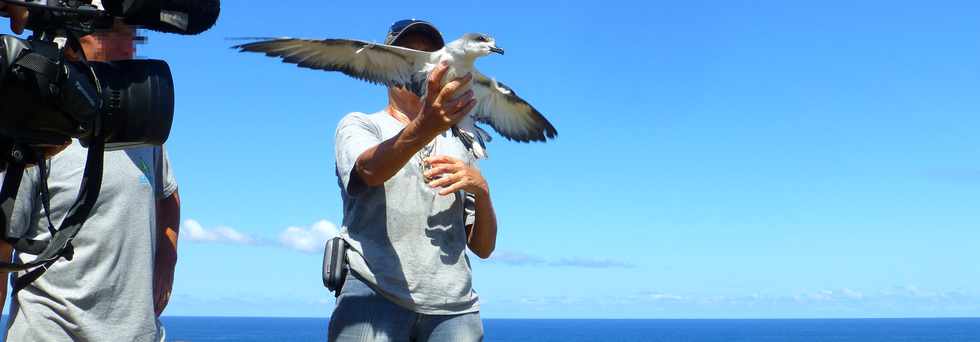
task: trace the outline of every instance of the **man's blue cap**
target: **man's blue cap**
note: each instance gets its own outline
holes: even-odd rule
[[[442,48],[445,44],[443,37],[436,27],[432,24],[426,21],[414,19],[407,19],[403,20],[399,20],[392,24],[386,37],[385,42],[386,45],[395,45],[400,37],[408,33],[422,33],[430,37],[439,45],[437,48]]]

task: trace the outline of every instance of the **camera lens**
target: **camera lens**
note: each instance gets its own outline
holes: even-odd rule
[[[107,148],[144,144],[161,145],[168,139],[174,112],[174,92],[171,72],[166,62],[159,60],[128,60],[105,63],[91,63],[103,87],[103,98],[107,108],[103,121],[103,126],[107,131]]]

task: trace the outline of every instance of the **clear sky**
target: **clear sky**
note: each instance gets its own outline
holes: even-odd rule
[[[557,141],[530,145],[497,139],[488,147],[492,158],[480,164],[490,183],[500,225],[496,255],[486,262],[470,255],[485,318],[664,318],[980,316],[980,135],[980,36],[979,5],[970,1],[832,1],[828,2],[734,1],[633,2],[613,1],[376,2],[224,0],[219,25],[198,37],[152,34],[138,55],[168,60],[177,86],[176,118],[168,146],[183,202],[183,231],[171,315],[329,316],[334,300],[320,282],[321,240],[335,230],[342,216],[333,158],[333,134],[339,119],[350,111],[376,112],[386,104],[385,89],[332,73],[300,69],[259,55],[235,53],[229,37],[260,36],[381,40],[392,21],[413,17],[433,21],[449,40],[471,31],[491,34],[508,53],[480,59],[477,67],[509,85],[547,116],[560,132]]]

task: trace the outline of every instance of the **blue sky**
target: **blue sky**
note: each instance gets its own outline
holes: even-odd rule
[[[328,316],[334,301],[319,282],[320,241],[342,218],[334,169],[332,137],[338,120],[349,111],[377,112],[386,103],[385,89],[336,74],[300,69],[260,55],[235,53],[228,37],[271,36],[381,40],[392,21],[412,17],[429,19],[450,39],[471,31],[491,34],[508,53],[479,60],[480,69],[506,83],[545,114],[558,129],[559,138],[546,144],[516,144],[498,138],[490,145],[491,159],[480,164],[490,183],[500,225],[496,255],[486,262],[470,256],[485,318],[720,318],[980,316],[980,209],[980,136],[980,57],[978,5],[963,0],[935,3],[880,1],[847,2],[717,1],[653,2],[586,1],[541,3],[512,1],[439,3],[287,1],[226,1],[217,27],[191,38],[153,33],[138,54],[170,62],[177,87],[176,119],[168,146],[182,196],[184,224],[171,315]]]

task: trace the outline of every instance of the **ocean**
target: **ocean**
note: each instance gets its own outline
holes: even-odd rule
[[[802,320],[574,320],[510,319],[486,319],[485,324],[485,341],[502,342],[533,341],[549,342],[610,341],[734,342],[974,342],[980,341],[980,319],[824,319]],[[168,317],[163,320],[173,341],[325,341],[327,319],[281,318],[232,318]]]
[[[558,341],[567,342],[606,341],[735,342],[980,342],[980,319],[816,319],[782,320],[767,319],[751,320],[601,320],[583,319],[579,320],[557,319],[486,319],[485,324],[485,341],[496,342],[539,341],[543,342]],[[163,322],[167,329],[168,341],[206,342],[231,341],[275,341],[280,342],[325,341],[328,320],[323,318],[241,318],[219,317],[163,317]]]

